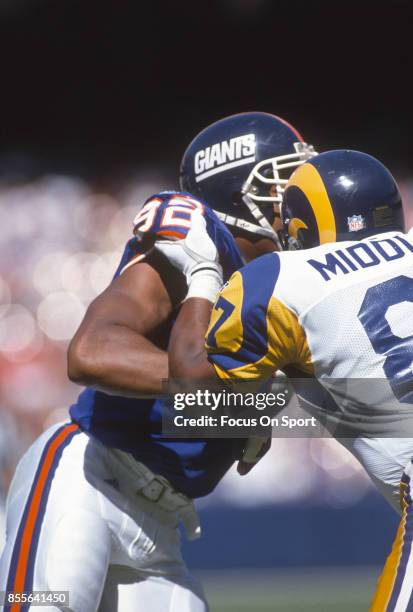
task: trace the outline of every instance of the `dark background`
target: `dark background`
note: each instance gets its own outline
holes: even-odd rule
[[[37,166],[101,176],[126,167],[136,168],[154,163],[169,166],[174,173],[187,142],[206,124],[227,114],[248,110],[265,110],[288,118],[318,150],[350,146],[376,155],[400,173],[409,172],[413,129],[411,92],[413,14],[408,2],[343,2],[279,0],[160,1],[102,0],[0,0],[0,107],[1,119],[0,160],[3,170],[36,161]]]

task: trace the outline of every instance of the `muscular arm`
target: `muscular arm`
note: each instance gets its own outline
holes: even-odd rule
[[[171,271],[164,275],[159,266],[152,263],[139,263],[126,270],[124,274],[113,281],[109,287],[91,304],[79,329],[71,342],[68,353],[68,373],[71,380],[80,384],[90,386],[110,394],[117,394],[129,397],[153,396],[162,393],[162,380],[168,377],[168,354],[157,345],[156,336],[173,311],[171,280]],[[172,272],[177,287],[176,275]]]
[[[200,381],[207,380],[217,382],[218,378],[214,368],[207,358],[207,353],[205,349],[205,335],[209,325],[213,305],[210,301],[199,298],[192,298],[185,301],[181,309],[177,320],[173,328],[169,346],[169,378],[196,380]],[[243,457],[238,461],[237,470],[240,475],[248,474],[261,457],[269,450],[271,443],[271,438],[250,438],[245,444]]]
[[[209,323],[213,304],[209,300],[198,298],[190,298],[184,302],[172,331],[169,347],[169,377],[179,379],[216,380],[215,370],[208,360],[205,348],[205,336]]]

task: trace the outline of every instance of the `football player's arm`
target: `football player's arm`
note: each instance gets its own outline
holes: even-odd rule
[[[217,381],[219,377],[214,367],[208,358],[208,354],[205,345],[205,337],[210,323],[213,303],[205,299],[192,298],[185,301],[181,309],[177,320],[172,331],[169,347],[170,378],[204,381]],[[246,441],[243,457],[238,463],[237,469],[240,475],[246,475],[268,450],[272,439],[251,438]]]
[[[199,298],[190,298],[183,303],[178,317],[172,330],[169,346],[169,374],[171,378],[194,380],[215,380],[216,376],[214,368],[208,360],[207,352],[205,346],[205,335],[210,321],[213,304],[210,300]]]
[[[205,219],[199,211],[194,211],[191,220],[191,226],[185,238],[174,242],[156,241],[156,247],[169,259],[167,260],[185,275],[188,287],[186,298],[180,309],[179,315],[172,329],[168,348],[169,356],[169,378],[195,380],[216,379],[213,367],[209,364],[205,347],[205,333],[208,327],[213,304],[222,284],[222,269],[220,265],[216,246],[208,234]]]
[[[91,304],[79,329],[71,342],[68,353],[68,372],[70,380],[83,385],[87,385],[110,394],[117,394],[129,397],[153,396],[162,393],[162,380],[168,377],[168,354],[157,345],[156,337],[172,313],[173,307],[172,287],[174,272],[169,269],[167,273],[163,273],[161,267],[144,262],[132,266],[112,282],[110,286]],[[179,284],[175,277],[175,286]]]
[[[240,379],[258,379],[259,385],[264,377],[268,378],[276,368],[276,362],[267,356],[263,361],[260,349],[267,353],[268,345],[266,317],[250,317],[251,313],[247,313],[251,328],[247,331],[241,319],[243,295],[242,271],[234,275],[220,293],[214,305],[208,300],[196,298],[189,299],[185,301],[173,330],[169,347],[170,371],[171,376],[176,378],[214,380],[220,379],[230,384]],[[242,475],[247,474],[269,449],[272,438],[253,437],[246,440],[243,454],[238,463],[238,472]],[[266,307],[265,300],[261,307]],[[262,342],[258,340],[262,334]],[[259,306],[252,303],[251,307]],[[256,359],[261,363],[255,364]]]
[[[279,366],[268,352],[267,312],[269,296],[259,303],[249,295],[248,311],[243,305],[244,295],[244,285],[247,277],[255,276],[248,273],[250,265],[233,275],[230,280],[220,292],[214,305],[209,300],[197,298],[188,299],[184,302],[172,333],[169,348],[170,373],[172,377],[190,379],[210,379],[219,378],[229,383],[248,378],[249,380],[268,378]],[[256,316],[261,310],[263,316]],[[258,294],[255,288],[253,295]]]

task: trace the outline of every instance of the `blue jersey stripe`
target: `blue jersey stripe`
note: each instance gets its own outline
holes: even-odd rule
[[[279,276],[280,268],[280,259],[276,252],[263,256],[251,262],[247,266],[240,270],[243,280],[243,300],[241,313],[243,328],[243,340],[240,352],[245,353],[246,356],[255,355],[255,361],[264,357],[268,349],[267,322],[267,315],[269,303]]]

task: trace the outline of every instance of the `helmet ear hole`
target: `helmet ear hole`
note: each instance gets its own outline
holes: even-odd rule
[[[237,191],[233,192],[231,197],[232,199],[232,203],[236,206],[241,206],[243,203],[243,195],[240,191]]]
[[[315,246],[317,246],[317,242],[312,241],[311,238],[310,232],[306,229],[304,228],[300,228],[297,233],[297,241],[300,246],[300,248],[305,249],[311,248]]]

